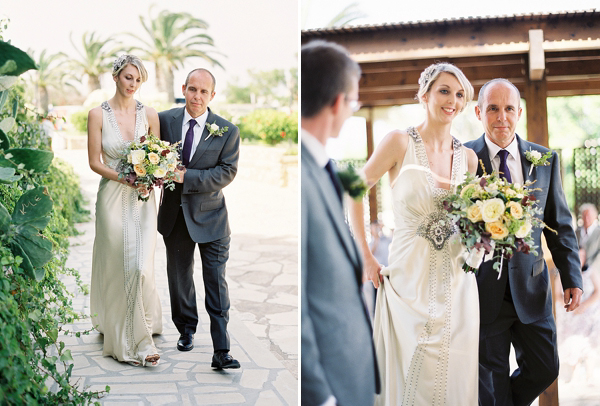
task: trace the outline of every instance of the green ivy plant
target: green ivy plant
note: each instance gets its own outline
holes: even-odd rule
[[[6,42],[0,41],[0,372],[0,404],[16,405],[25,404],[88,404],[103,395],[104,391],[89,391],[71,378],[74,367],[71,352],[60,339],[61,335],[73,335],[89,334],[89,330],[73,333],[63,327],[84,317],[73,311],[72,301],[73,295],[61,281],[64,276],[73,276],[80,291],[88,292],[77,271],[66,267],[68,255],[68,239],[75,231],[74,224],[87,216],[76,176],[66,164],[54,158],[48,138],[38,122],[38,117],[20,113],[24,108],[23,99],[10,92],[17,76],[36,66],[27,54]],[[26,137],[13,136],[26,132]]]

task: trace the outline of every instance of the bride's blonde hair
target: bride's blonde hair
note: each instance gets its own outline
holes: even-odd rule
[[[129,54],[123,54],[116,59],[113,64],[112,76],[117,77],[122,70],[129,64],[137,68],[139,72],[142,83],[148,80],[148,74],[140,58],[136,56]]]
[[[464,104],[461,113],[474,96],[474,89],[462,71],[453,64],[445,62],[440,62],[428,66],[421,74],[418,82],[420,86],[415,98],[422,104],[424,104],[423,97],[430,90],[432,85],[441,73],[444,72],[451,74],[456,77],[465,92],[464,99]]]

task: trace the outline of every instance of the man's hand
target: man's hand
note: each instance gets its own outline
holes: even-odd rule
[[[566,311],[569,312],[576,310],[579,307],[582,294],[582,290],[578,288],[569,288],[564,290],[564,302]]]

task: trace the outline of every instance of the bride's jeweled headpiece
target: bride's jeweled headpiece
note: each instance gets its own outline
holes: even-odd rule
[[[437,67],[435,64],[433,64],[429,66],[422,72],[418,81],[419,84],[421,88],[427,89],[432,78],[433,77]]]
[[[113,73],[117,72],[126,62],[128,58],[128,54],[124,54],[120,56],[113,62]]]

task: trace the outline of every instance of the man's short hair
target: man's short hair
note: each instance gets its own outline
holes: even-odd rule
[[[216,80],[213,74],[208,70],[204,68],[197,68],[188,73],[188,74],[185,81],[185,87],[187,88],[188,83],[190,78],[192,74],[196,72],[201,71],[205,72],[209,74],[212,80],[213,86],[212,91],[214,91],[216,86]]]
[[[519,103],[517,107],[520,107],[520,101],[521,97],[520,92],[516,86],[511,82],[508,80],[504,78],[495,78],[485,83],[480,89],[477,102],[480,109],[482,109],[483,103],[483,98],[485,94],[485,92],[488,86],[495,83],[505,83],[511,86],[515,91],[518,96],[518,103]]]
[[[301,116],[307,118],[315,116],[324,108],[333,104],[339,94],[351,92],[354,79],[359,79],[361,72],[359,65],[349,57],[347,50],[338,44],[321,40],[315,40],[301,47]]]
[[[585,203],[581,205],[579,209],[579,212],[582,216],[585,211],[590,210],[596,215],[594,216],[598,216],[598,211],[595,205],[591,203]]]

